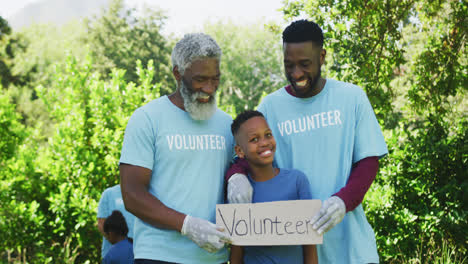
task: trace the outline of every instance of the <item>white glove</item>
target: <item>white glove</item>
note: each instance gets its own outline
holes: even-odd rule
[[[346,208],[344,203],[342,199],[336,196],[332,196],[323,202],[319,212],[313,217],[312,217],[311,221],[313,229],[317,231],[321,235],[329,230],[342,221],[344,217],[346,212]]]
[[[194,217],[187,215],[184,220],[183,227],[182,225],[181,233],[189,238],[194,242],[200,247],[211,253],[217,252],[219,250],[224,247],[224,243],[232,243],[227,232],[221,227],[218,227],[214,224],[206,220]]]
[[[246,175],[240,173],[236,173],[230,177],[228,181],[227,192],[227,198],[229,203],[251,203],[252,201],[253,189]]]

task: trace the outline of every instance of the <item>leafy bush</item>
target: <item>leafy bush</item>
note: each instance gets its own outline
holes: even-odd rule
[[[114,70],[110,81],[103,81],[98,73],[92,71],[91,60],[80,66],[74,58],[70,57],[65,67],[57,69],[52,88],[38,87],[38,95],[46,104],[51,116],[55,123],[55,133],[44,147],[32,143],[18,151],[17,159],[8,162],[9,169],[2,174],[1,195],[2,207],[0,211],[2,227],[2,242],[7,250],[15,250],[16,254],[24,254],[29,263],[86,263],[96,263],[100,261],[100,250],[101,236],[95,227],[97,203],[103,190],[118,182],[118,162],[123,135],[128,118],[137,107],[159,96],[159,85],[153,85],[154,69],[151,61],[146,69],[138,62],[139,86],[124,80],[124,70]]]

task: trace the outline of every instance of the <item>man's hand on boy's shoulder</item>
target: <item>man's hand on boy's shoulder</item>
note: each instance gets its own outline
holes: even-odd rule
[[[246,175],[240,173],[236,173],[230,177],[228,181],[227,188],[227,198],[229,203],[252,203],[253,189]]]

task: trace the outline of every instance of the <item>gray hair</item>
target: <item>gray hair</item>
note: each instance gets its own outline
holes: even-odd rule
[[[173,69],[177,65],[180,74],[184,74],[186,68],[190,67],[190,66],[195,60],[205,58],[214,58],[220,61],[222,53],[220,48],[216,42],[213,38],[206,34],[200,33],[193,33],[189,34],[185,34],[181,40],[177,42],[173,50],[171,56]]]

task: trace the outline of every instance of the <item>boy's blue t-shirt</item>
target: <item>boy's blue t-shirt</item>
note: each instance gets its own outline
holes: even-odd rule
[[[132,243],[127,239],[123,239],[125,240],[120,241],[113,245],[111,247],[105,256],[103,260],[103,264],[133,264],[134,262],[133,247]]]
[[[126,210],[123,201],[121,193],[121,188],[119,184],[108,188],[102,193],[98,206],[97,218],[106,218],[112,214],[112,211],[116,210],[120,211],[123,215],[126,221],[129,231],[127,235],[128,237],[133,238],[133,229],[135,216]],[[104,236],[103,238],[101,256],[103,258],[111,247],[112,245]]]
[[[318,94],[310,98],[299,98],[291,95],[283,88],[265,97],[257,109],[263,113],[272,131],[277,143],[275,161],[279,167],[292,168],[298,169],[306,174],[310,183],[312,198],[316,199],[325,200],[345,186],[348,180],[353,164],[364,158],[372,156],[382,157],[388,153],[384,138],[371,105],[366,95],[362,89],[355,85],[330,79],[327,79],[323,90]],[[322,245],[316,245],[320,263],[379,263],[374,233],[365,215],[361,204],[356,209],[346,214],[342,222],[324,234]]]
[[[215,224],[216,205],[224,202],[223,190],[224,174],[232,160],[234,143],[230,127],[232,120],[230,116],[218,109],[210,119],[202,121],[193,120],[190,115],[173,104],[167,96],[163,96],[136,110],[129,121],[125,133],[120,162],[146,168],[152,171],[148,191],[168,207],[182,213],[207,220]],[[226,262],[228,258],[228,253],[226,248],[214,253],[210,253],[200,247],[187,237],[177,231],[154,227],[136,217],[134,231],[134,250],[135,258],[148,259],[180,263],[219,263]]]
[[[279,173],[272,179],[262,182],[256,182],[249,176],[249,181],[251,182],[253,189],[253,203],[278,201],[311,199],[310,186],[307,178],[304,173],[293,169],[285,169],[281,168]],[[304,263],[302,245],[292,245],[290,246],[244,246],[244,264],[258,264],[277,263],[300,264]]]

